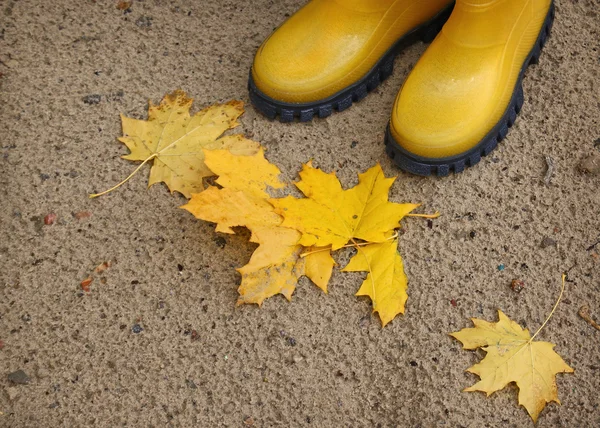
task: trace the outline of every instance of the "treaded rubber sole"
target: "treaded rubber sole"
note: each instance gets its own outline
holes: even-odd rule
[[[296,117],[302,122],[311,121],[315,115],[323,119],[336,111],[340,112],[347,109],[354,103],[363,99],[392,73],[395,58],[406,47],[420,40],[426,43],[431,42],[439,32],[450,15],[454,6],[453,2],[429,21],[414,29],[402,37],[386,52],[363,78],[328,98],[309,103],[288,103],[276,100],[262,93],[256,86],[253,80],[251,70],[249,75],[248,87],[250,99],[255,108],[270,119],[278,117],[281,122],[292,122]]]
[[[462,172],[465,168],[477,164],[483,156],[487,156],[495,149],[499,142],[505,138],[521,110],[524,100],[522,82],[525,72],[529,65],[538,63],[542,49],[549,35],[555,16],[555,9],[554,2],[552,2],[541,30],[532,50],[524,62],[507,109],[499,121],[481,141],[472,149],[456,156],[444,158],[426,158],[411,153],[401,147],[392,136],[389,123],[386,132],[385,140],[386,152],[400,169],[417,175],[426,176],[434,175],[441,176],[446,176],[452,171],[456,173]]]

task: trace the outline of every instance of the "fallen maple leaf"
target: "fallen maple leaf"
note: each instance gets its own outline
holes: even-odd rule
[[[331,247],[309,247],[307,252],[300,255],[304,258],[304,274],[314,283],[326,293],[328,292],[328,284],[332,274],[333,267],[336,263],[331,255]]]
[[[369,272],[356,295],[370,297],[373,305],[373,312],[378,312],[383,327],[394,319],[398,314],[404,313],[405,305],[408,297],[407,292],[407,285],[408,281],[404,271],[402,259],[397,250],[398,242],[397,236],[384,242],[371,244],[357,248],[357,252],[346,266],[341,270],[346,272],[365,271]]]
[[[462,342],[464,350],[482,348],[487,354],[481,362],[466,370],[479,376],[481,380],[463,391],[484,391],[488,396],[494,392],[502,389],[511,382],[515,382],[519,389],[519,404],[524,406],[535,423],[547,403],[553,401],[560,404],[555,377],[557,373],[572,373],[573,371],[553,349],[555,344],[533,340],[549,320],[558,305],[558,301],[541,328],[531,337],[529,331],[507,317],[502,311],[498,310],[499,320],[496,324],[479,319],[472,319],[475,328],[466,328],[450,335]],[[564,291],[564,274],[562,291]]]
[[[205,164],[219,177],[215,182],[225,188],[236,190],[242,190],[257,197],[266,199],[270,197],[266,191],[267,187],[275,189],[283,189],[286,185],[278,179],[281,171],[264,157],[264,151],[261,146],[255,154],[244,156],[237,155],[229,150],[205,150]]]
[[[237,118],[244,112],[243,101],[232,101],[207,107],[191,117],[189,113],[193,100],[179,89],[164,97],[158,106],[149,101],[148,121],[129,118],[121,115],[124,136],[118,139],[132,151],[124,159],[143,162],[125,180],[105,192],[89,195],[96,197],[112,191],[130,179],[145,164],[153,160],[148,186],[161,182],[166,183],[171,192],[178,191],[188,198],[204,189],[203,178],[215,175],[205,164],[203,150],[227,149],[238,155],[248,155],[256,153],[260,145],[240,135],[220,136],[227,130],[238,126]]]
[[[290,196],[283,198],[270,200],[277,213],[284,217],[283,226],[295,229],[302,233],[300,244],[306,246],[331,246],[333,251],[341,248],[354,239],[358,239],[370,242],[382,242],[386,240],[386,234],[399,226],[399,220],[419,206],[415,204],[396,204],[388,201],[388,191],[396,178],[386,178],[379,164],[359,175],[359,185],[345,191],[334,173],[328,174],[313,167],[309,161],[300,173],[301,180],[296,185],[306,197],[301,199]]]

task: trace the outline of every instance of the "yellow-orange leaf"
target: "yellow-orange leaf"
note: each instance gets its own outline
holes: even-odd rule
[[[555,345],[549,342],[533,341],[528,330],[508,318],[502,311],[498,311],[499,321],[494,323],[479,319],[471,319],[475,327],[463,329],[450,335],[462,342],[464,349],[471,349],[482,348],[486,353],[485,359],[467,370],[479,376],[481,380],[464,391],[481,391],[489,395],[496,391],[501,390],[511,382],[515,382],[519,389],[519,403],[525,407],[532,419],[536,422],[540,413],[548,402],[553,401],[559,403],[557,386],[555,379],[557,373],[574,372],[553,349]]]

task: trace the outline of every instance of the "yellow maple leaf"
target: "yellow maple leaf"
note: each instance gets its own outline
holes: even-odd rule
[[[328,284],[332,274],[333,267],[335,262],[331,255],[331,247],[310,247],[302,256],[304,259],[304,274],[316,285],[326,293],[328,292]]]
[[[378,313],[383,327],[394,319],[398,314],[404,313],[405,305],[408,297],[407,292],[408,281],[404,271],[402,259],[397,250],[398,240],[394,238],[381,243],[376,243],[358,247],[358,251],[342,270],[347,272],[364,271],[369,272],[356,295],[370,297],[373,305],[373,311]]]
[[[522,329],[520,325],[508,318],[503,312],[498,310],[499,320],[496,324],[479,319],[472,319],[474,327],[450,334],[462,343],[464,349],[482,348],[486,353],[485,359],[466,370],[479,376],[481,380],[472,386],[465,389],[465,391],[484,391],[488,396],[494,392],[502,389],[511,382],[515,382],[519,389],[519,404],[525,407],[535,423],[540,413],[548,402],[554,401],[560,404],[555,377],[557,373],[574,372],[553,349],[555,345],[549,342],[533,341],[539,331],[532,337],[527,329]]]
[[[290,301],[298,280],[304,274],[303,262],[298,263],[302,247],[296,244],[301,236],[297,231],[282,227],[269,227],[265,228],[253,228],[251,241],[260,244],[251,257],[249,263],[238,270],[242,277],[242,281],[238,291],[240,295],[237,304],[255,303],[259,305],[267,298],[277,294],[282,294]]]
[[[271,187],[275,189],[280,189],[286,187],[285,183],[281,182],[278,177],[281,172],[277,167],[264,158],[264,151],[261,146],[255,154],[242,157],[233,153],[229,150],[205,150],[205,163],[219,178],[215,181],[222,187],[235,190],[242,190],[255,196],[267,199],[269,196],[266,192],[267,187]]]
[[[131,178],[144,164],[153,161],[148,186],[164,181],[172,193],[178,191],[188,198],[204,189],[203,178],[214,175],[204,162],[205,156],[203,150],[229,149],[235,155],[247,155],[256,153],[259,149],[259,144],[240,135],[220,136],[227,130],[239,125],[237,120],[244,110],[242,101],[233,101],[208,107],[191,116],[189,112],[193,101],[180,89],[164,97],[158,106],[149,101],[148,120],[139,120],[121,116],[124,136],[118,139],[129,148],[130,152],[124,159],[143,162],[134,172],[119,184],[104,192],[90,196],[95,197],[110,192]]]
[[[225,233],[234,234],[232,227],[243,226],[251,230],[258,228],[281,226],[282,218],[274,212],[273,207],[266,199],[255,196],[241,190],[234,190],[226,188],[221,189],[211,186],[201,193],[193,194],[189,202],[181,207],[189,212],[199,219],[216,223],[216,231]]]
[[[359,175],[359,185],[345,191],[334,173],[328,174],[313,167],[309,161],[300,173],[301,179],[296,185],[306,197],[300,199],[289,196],[282,198],[269,200],[275,207],[275,211],[284,217],[283,226],[295,229],[302,233],[300,244],[306,246],[331,246],[333,250],[337,250],[356,238],[371,242],[383,242],[390,230],[399,227],[399,221],[419,205],[413,204],[396,204],[388,201],[388,191],[396,178],[386,178],[379,164]]]

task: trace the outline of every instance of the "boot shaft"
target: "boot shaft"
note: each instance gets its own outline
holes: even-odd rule
[[[544,18],[552,0],[457,0],[452,14],[443,29],[443,34],[457,44],[470,47],[488,47],[505,44],[509,38],[511,34],[520,34],[526,32],[529,26],[539,27]]]

